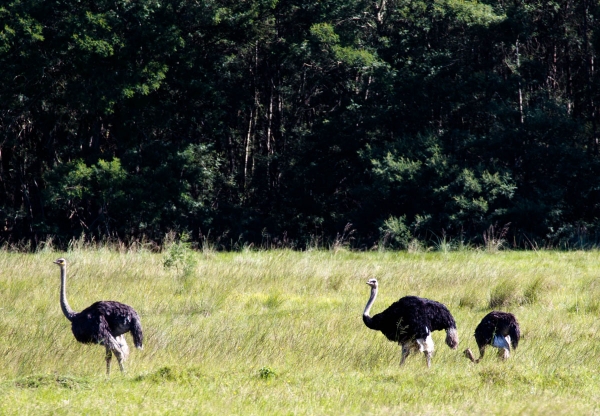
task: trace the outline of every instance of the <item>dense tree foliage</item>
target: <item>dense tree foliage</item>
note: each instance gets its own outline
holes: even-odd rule
[[[516,245],[595,242],[600,233],[600,73],[596,59],[600,50],[600,0],[307,0],[199,0],[112,0],[8,0],[0,8],[0,241],[40,241],[51,235],[63,242],[77,236],[160,241],[169,230],[188,231],[194,240],[210,238],[229,248],[240,242],[279,244],[297,247],[351,236],[357,248],[385,244],[402,247],[411,239],[453,238],[477,242],[489,227],[509,225],[509,237]]]

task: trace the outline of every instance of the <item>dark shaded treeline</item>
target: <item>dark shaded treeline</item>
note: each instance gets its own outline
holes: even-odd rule
[[[40,241],[51,235],[61,242],[80,236],[161,241],[168,230],[187,230],[195,241],[206,237],[228,248],[240,242],[295,246],[332,242],[350,222],[354,246],[367,248],[379,243],[403,248],[413,236],[423,239],[454,238],[477,242],[492,224],[499,229],[510,222],[508,239],[519,245],[597,242],[599,228],[600,168],[598,149],[600,134],[600,81],[597,58],[600,47],[599,0],[504,0],[249,1],[10,0],[0,7],[0,241]]]

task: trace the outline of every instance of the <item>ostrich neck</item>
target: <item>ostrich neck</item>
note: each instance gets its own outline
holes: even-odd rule
[[[365,307],[363,314],[363,320],[367,327],[374,329],[375,329],[374,324],[370,315],[370,311],[373,304],[377,295],[377,288],[372,287],[374,288],[371,289],[371,294],[369,299]]]
[[[61,267],[61,285],[60,300],[61,308],[65,316],[66,316],[71,322],[76,314],[70,307],[67,301],[66,296],[66,267]]]

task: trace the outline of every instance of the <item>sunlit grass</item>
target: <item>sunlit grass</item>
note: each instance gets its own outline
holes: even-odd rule
[[[283,251],[220,253],[209,251],[194,253],[193,270],[164,266],[165,254],[138,251],[76,248],[67,253],[42,252],[34,254],[0,252],[0,390],[0,414],[166,414],[433,414],[589,414],[600,411],[600,359],[598,314],[600,310],[600,254],[596,252],[391,252],[359,253],[341,250],[301,252]],[[365,282],[373,276],[380,281],[380,293],[372,312],[379,312],[403,295],[413,294],[439,300],[448,306],[456,318],[461,342],[457,352],[445,347],[443,333],[435,333],[436,352],[429,370],[422,355],[410,356],[404,368],[399,368],[400,348],[364,326],[360,317],[370,291]],[[78,311],[98,300],[117,300],[134,306],[142,317],[145,339],[144,351],[133,350],[124,376],[116,370],[106,379],[102,347],[77,344],[59,307],[59,269],[51,262],[62,255],[69,261],[67,294],[72,308]],[[520,321],[523,335],[519,348],[506,363],[498,361],[492,350],[478,366],[474,365],[460,353],[467,347],[476,348],[472,330],[490,309],[490,305],[514,313]]]

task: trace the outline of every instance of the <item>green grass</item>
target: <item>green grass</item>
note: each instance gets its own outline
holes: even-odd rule
[[[284,251],[246,251],[235,253],[196,252],[184,267],[164,267],[168,255],[139,251],[76,248],[67,253],[42,252],[34,254],[0,253],[0,414],[204,414],[282,415],[287,414],[466,414],[596,414],[600,412],[600,323],[600,251],[550,252],[385,252],[359,253],[342,250],[300,252]],[[434,333],[436,349],[431,370],[427,369],[422,355],[409,356],[405,367],[399,368],[400,348],[380,334],[365,327],[360,316],[370,293],[365,281],[374,276],[380,281],[380,293],[372,312],[378,313],[400,297],[411,293],[445,302],[457,320],[460,342],[458,352],[446,348],[443,332]],[[76,343],[59,305],[59,268],[51,262],[62,255],[69,261],[67,293],[71,308],[80,310],[97,300],[117,300],[132,305],[141,314],[145,338],[144,351],[133,349],[123,376],[114,362],[111,377],[105,377],[104,348]],[[491,351],[478,366],[471,363],[461,354],[466,347],[476,350],[472,331],[491,306],[514,313],[521,323],[522,339],[519,348],[507,362],[500,362]]]

